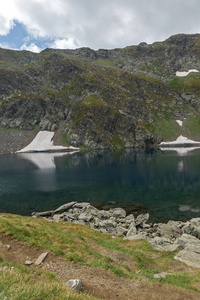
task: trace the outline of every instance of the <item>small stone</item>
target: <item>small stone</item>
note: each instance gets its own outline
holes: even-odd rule
[[[173,275],[171,274],[172,273],[162,272],[158,274],[154,274],[153,277],[157,279],[162,278],[164,278],[168,275]]]
[[[30,266],[32,263],[32,261],[27,260],[25,261],[25,265],[26,265]]]
[[[40,265],[46,258],[48,254],[48,252],[44,252],[46,253],[43,253],[39,256],[35,262],[35,265]]]
[[[68,232],[71,230],[69,229],[65,229],[61,232],[65,232],[63,233]]]
[[[6,245],[7,250],[10,250],[11,248],[11,246],[10,245]]]
[[[72,291],[80,292],[82,290],[83,286],[82,280],[76,279],[72,279],[68,281],[65,283]]]

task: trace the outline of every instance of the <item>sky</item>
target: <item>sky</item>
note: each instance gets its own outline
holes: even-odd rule
[[[107,49],[120,48],[145,42],[149,44],[158,41],[162,41],[175,34],[182,33],[192,34],[193,33],[200,33],[200,0],[0,0],[0,47],[9,49],[28,50],[34,52],[39,52],[46,48],[73,49],[83,47],[89,47],[96,50],[102,48]]]

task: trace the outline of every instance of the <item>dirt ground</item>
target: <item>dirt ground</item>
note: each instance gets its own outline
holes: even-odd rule
[[[184,290],[180,288],[159,283],[154,283],[146,281],[137,281],[118,277],[111,273],[111,272],[96,268],[90,268],[86,266],[81,266],[60,257],[52,253],[49,253],[45,261],[38,267],[33,264],[26,268],[39,268],[54,273],[63,283],[70,279],[81,279],[83,282],[84,289],[83,293],[95,296],[101,299],[114,300],[128,300],[132,299],[147,300],[155,299],[156,300],[183,300],[187,299],[196,300],[200,299],[200,295],[194,291]],[[33,247],[0,234],[0,254],[5,261],[12,262],[24,265],[27,259],[34,262],[42,252],[46,252],[43,250],[39,250]],[[11,245],[10,249],[5,245]]]

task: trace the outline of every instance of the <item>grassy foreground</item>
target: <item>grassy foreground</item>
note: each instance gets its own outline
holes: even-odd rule
[[[85,265],[92,268],[98,268],[106,270],[113,273],[117,276],[131,280],[147,280],[152,282],[156,282],[164,283],[192,290],[200,293],[200,271],[189,268],[180,262],[173,259],[175,254],[170,252],[162,252],[153,250],[150,244],[144,240],[129,241],[125,240],[121,237],[114,238],[110,235],[104,235],[99,232],[83,226],[65,222],[50,222],[43,219],[38,219],[8,214],[0,214],[0,233],[11,237],[40,249],[46,250],[56,254],[79,265]],[[0,299],[10,299],[12,294],[12,299],[95,299],[69,292],[62,282],[58,281],[53,274],[47,273],[17,265],[11,264],[1,260],[0,265]],[[157,279],[152,276],[162,272],[171,273],[164,278]],[[2,270],[6,265],[6,268]],[[38,276],[40,277],[38,282]]]

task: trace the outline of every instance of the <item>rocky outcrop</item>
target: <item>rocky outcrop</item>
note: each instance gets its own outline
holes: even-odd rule
[[[38,212],[33,213],[32,216],[38,218],[46,218],[50,220],[58,222],[61,221],[71,222],[77,224],[89,226],[91,228],[99,231],[105,234],[110,234],[115,236],[119,235],[124,236],[124,239],[128,240],[145,239],[151,244],[154,249],[161,251],[171,251],[176,253],[175,258],[195,268],[200,268],[200,218],[194,218],[187,222],[175,221],[170,221],[167,223],[159,223],[157,224],[147,223],[149,219],[149,214],[141,214],[136,217],[132,214],[127,215],[125,210],[121,208],[116,208],[108,210],[99,210],[88,203],[83,203],[71,202],[61,206],[54,211]]]

